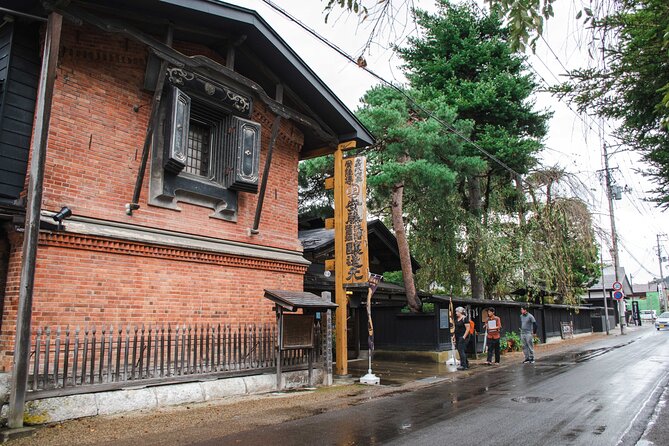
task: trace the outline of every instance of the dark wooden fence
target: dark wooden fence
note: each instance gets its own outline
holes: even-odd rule
[[[193,381],[209,377],[250,375],[274,371],[277,365],[277,327],[271,324],[229,325],[168,324],[157,326],[93,327],[82,328],[38,328],[34,335],[28,386],[30,399],[48,396],[90,392],[126,387],[131,382],[135,385]],[[282,370],[306,369],[311,353],[315,362],[322,362],[324,350],[320,322],[314,328],[317,349],[296,349],[282,353]]]
[[[448,301],[436,301],[434,313],[418,314],[401,313],[401,307],[396,305],[374,305],[372,313],[375,332],[375,347],[379,349],[422,350],[433,350],[437,351],[450,349],[450,331],[441,319],[448,318]],[[596,310],[592,308],[575,308],[562,305],[531,305],[529,310],[536,318],[538,325],[538,333],[543,343],[548,338],[561,336],[560,322],[572,322],[575,334],[592,332],[591,314]],[[520,311],[521,303],[515,302],[460,300],[453,300],[453,306],[467,307],[479,333],[485,331],[480,321],[486,307],[493,306],[502,322],[502,334],[508,331],[520,331]],[[366,319],[361,318],[360,333],[366,333]],[[367,349],[367,337],[361,336],[360,348]]]

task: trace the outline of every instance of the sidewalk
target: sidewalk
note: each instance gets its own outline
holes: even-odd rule
[[[122,415],[82,419],[40,427],[32,437],[13,440],[8,444],[20,446],[38,444],[42,446],[71,445],[122,445],[151,444],[152,435],[168,435],[170,441],[162,444],[180,445],[207,439],[214,433],[218,436],[250,430],[360,404],[372,399],[386,397],[396,393],[408,392],[436,381],[464,379],[471,374],[488,372],[494,368],[482,365],[483,359],[473,360],[471,369],[465,372],[456,372],[442,364],[375,361],[372,369],[381,379],[381,386],[366,386],[358,384],[347,384],[308,390],[280,393],[276,392],[255,396],[231,397],[213,402],[174,407],[148,412],[136,412]],[[536,351],[539,363],[542,356],[567,351],[608,338],[603,334],[598,333],[552,344],[538,345]],[[367,373],[367,360],[356,360],[349,363],[349,370],[355,379]],[[521,352],[503,354],[501,367],[522,362],[523,356]],[[185,427],[203,426],[195,436],[190,428],[187,435]],[[639,329],[631,326],[628,334]]]
[[[428,362],[417,362],[409,360],[396,360],[374,359],[372,366],[372,372],[381,379],[381,385],[400,386],[415,380],[430,382],[447,378],[457,375],[465,375],[491,369],[491,367],[484,365],[487,356],[482,352],[476,360],[469,357],[470,369],[464,372],[456,370],[454,366],[449,366],[444,363]],[[579,346],[607,338],[606,333],[595,333],[586,335],[580,335],[572,339],[558,341],[546,344],[536,344],[535,349],[535,355],[538,361],[541,357],[569,350]],[[364,358],[349,361],[349,373],[354,377],[359,377],[367,373],[368,367],[368,358]],[[511,352],[502,354],[500,366],[520,362],[524,359],[523,352]],[[631,333],[644,327],[626,327],[627,333]],[[608,338],[621,335],[619,327],[616,333],[612,331]]]

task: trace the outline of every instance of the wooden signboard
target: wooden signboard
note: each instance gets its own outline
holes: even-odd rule
[[[314,348],[314,343],[313,329],[314,323],[314,315],[289,314],[282,315],[282,342],[280,347],[283,350],[305,348]]]
[[[561,328],[561,334],[563,339],[569,339],[573,338],[573,322],[560,322]]]
[[[440,308],[439,315],[440,313],[440,317],[439,321],[440,325],[439,329],[448,329],[449,327],[449,312],[448,308]]]
[[[368,251],[366,212],[366,157],[345,158],[343,167],[344,191],[344,212],[343,216],[345,253],[343,280],[344,284],[354,284],[367,283],[369,276]]]

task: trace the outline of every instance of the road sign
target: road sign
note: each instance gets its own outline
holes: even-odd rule
[[[618,281],[615,281],[612,286],[615,291],[619,291],[622,290],[622,283]]]
[[[617,300],[619,300],[623,299],[624,295],[622,291],[618,290],[613,292],[613,298]]]

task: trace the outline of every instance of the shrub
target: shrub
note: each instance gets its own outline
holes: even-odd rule
[[[512,351],[519,351],[522,349],[520,337],[518,333],[513,331],[510,331],[505,333],[500,340],[500,350],[505,351],[509,349],[510,343]]]
[[[434,303],[423,303],[421,308],[421,312],[424,313],[433,313],[435,308],[435,307]],[[408,305],[406,305],[399,311],[402,313],[410,313],[411,311]]]

